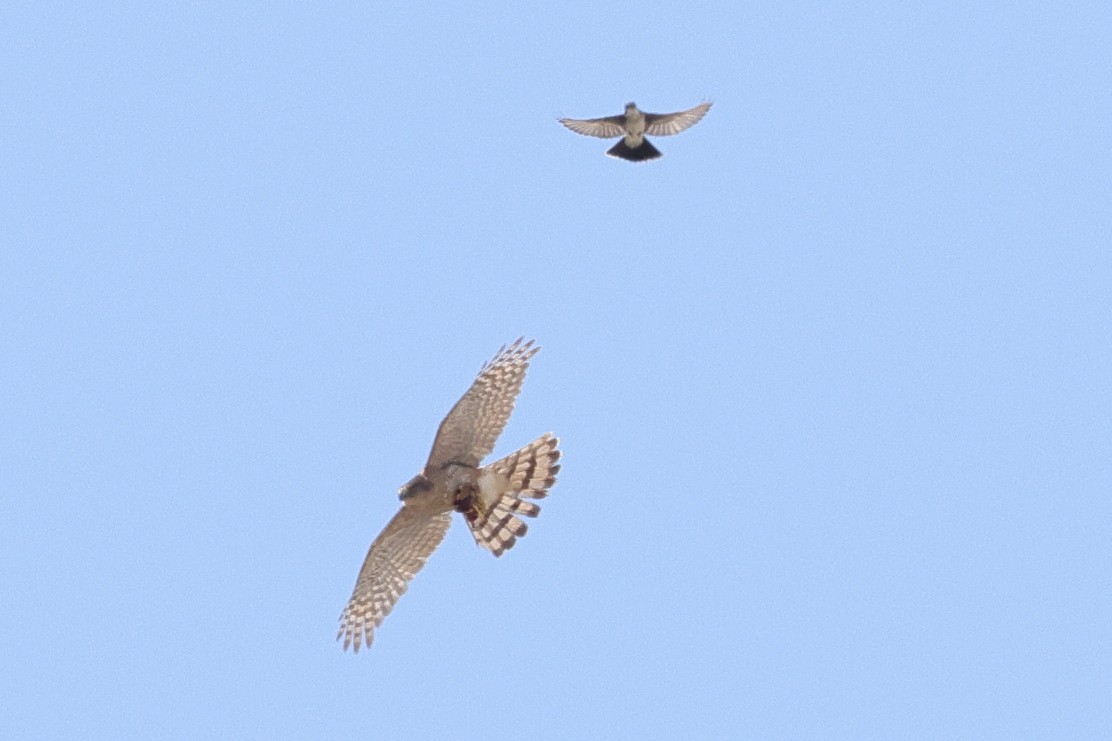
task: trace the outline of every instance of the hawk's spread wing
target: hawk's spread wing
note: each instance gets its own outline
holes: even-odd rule
[[[625,132],[622,126],[625,120],[624,116],[615,116],[582,120],[566,118],[559,119],[559,122],[571,130],[579,134],[601,138],[612,138],[623,136]]]
[[[646,129],[645,133],[650,135],[663,136],[677,134],[689,128],[699,121],[707,112],[711,106],[711,102],[706,102],[687,110],[668,114],[645,113]]]
[[[450,461],[477,467],[483,458],[489,454],[511,415],[516,398],[521,389],[530,359],[539,349],[532,340],[525,342],[520,338],[510,346],[501,348],[494,358],[484,365],[471,387],[456,404],[441,423],[425,469],[438,469]]]
[[[370,648],[373,638],[373,631],[391,611],[399,598],[407,589],[408,582],[424,565],[431,554],[443,539],[451,521],[451,512],[431,514],[414,506],[403,506],[372,544],[360,572],[352,595],[340,618],[340,628],[336,640],[342,639],[345,651],[351,645],[356,653],[363,644]]]

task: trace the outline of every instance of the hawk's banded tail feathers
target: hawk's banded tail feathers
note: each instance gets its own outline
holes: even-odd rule
[[[516,539],[526,534],[528,527],[518,516],[537,517],[541,507],[532,500],[545,498],[556,480],[561,452],[558,448],[559,439],[548,432],[519,450],[483,468],[480,473],[478,490],[470,510],[464,513],[470,529],[478,545],[498,556],[514,546]]]

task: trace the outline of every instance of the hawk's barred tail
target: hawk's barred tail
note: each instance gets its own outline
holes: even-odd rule
[[[549,432],[521,449],[483,468],[484,474],[494,474],[490,478],[480,475],[480,490],[473,515],[468,515],[467,522],[477,543],[497,556],[513,547],[517,538],[525,535],[528,526],[517,516],[536,517],[540,511],[539,505],[526,499],[543,499],[555,482],[559,467],[558,439]],[[492,483],[486,485],[484,478]]]

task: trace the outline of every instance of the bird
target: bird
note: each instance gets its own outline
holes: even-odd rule
[[[628,102],[622,115],[591,119],[560,118],[559,122],[576,133],[602,138],[623,137],[620,141],[605,153],[609,156],[636,162],[659,158],[663,155],[644,135],[662,136],[678,134],[699,122],[711,107],[712,102],[705,102],[687,110],[665,114],[648,113],[639,110],[634,102]]]
[[[481,461],[491,453],[512,412],[530,362],[539,349],[534,340],[525,341],[523,337],[503,348],[479,370],[478,376],[440,424],[428,459],[422,471],[398,490],[402,506],[370,546],[349,601],[341,614],[337,641],[343,640],[343,650],[372,646],[373,633],[408,589],[408,584],[445,537],[455,511],[463,516],[477,544],[497,557],[513,547],[528,529],[519,516],[536,517],[541,509],[533,500],[544,498],[555,483],[561,455],[558,438],[550,432],[510,454],[483,467]]]

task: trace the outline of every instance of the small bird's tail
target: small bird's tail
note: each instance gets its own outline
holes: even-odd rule
[[[650,142],[647,138],[643,138],[640,145],[632,148],[628,146],[623,138],[605,153],[609,156],[624,159],[630,161],[645,161],[655,159],[661,157],[662,153],[658,150]]]
[[[558,439],[549,432],[521,449],[481,469],[478,489],[469,509],[463,513],[477,544],[498,556],[513,547],[517,538],[525,535],[528,526],[517,516],[536,517],[540,511],[539,505],[526,499],[542,499],[555,483],[561,453],[558,449]]]

